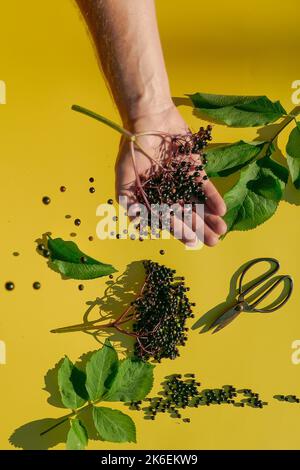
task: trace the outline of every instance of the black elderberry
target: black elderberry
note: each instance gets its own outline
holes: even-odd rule
[[[143,291],[143,295],[135,300],[132,305],[135,311],[134,316],[135,320],[134,325],[134,331],[138,338],[135,344],[135,354],[142,359],[147,360],[152,357],[158,361],[164,358],[174,359],[179,355],[178,346],[184,344],[186,340],[186,320],[191,317],[191,311],[187,308],[189,301],[184,292],[182,283],[175,282],[174,277],[174,271],[163,265],[149,261],[145,261],[144,265],[146,273],[146,281]]]
[[[182,202],[189,204],[196,200],[200,202],[204,202],[204,194],[201,188],[200,171],[202,170],[207,160],[203,160],[203,154],[202,150],[206,145],[207,141],[211,139],[211,133],[209,129],[200,128],[196,134],[188,133],[182,136],[173,136],[172,140],[173,146],[173,151],[171,157],[168,152],[162,152],[161,163],[160,167],[154,166],[146,176],[141,179],[141,185],[137,186],[136,191],[136,195],[138,202],[142,203],[153,204],[164,204],[170,206],[175,203]],[[160,216],[159,221],[159,230],[161,229],[165,220],[167,216],[165,214]],[[151,210],[148,216],[148,225],[151,226]],[[197,158],[191,157],[191,153],[196,154]]]
[[[50,256],[50,251],[48,249],[44,249],[42,252],[42,253],[45,258],[49,258]]]
[[[82,221],[78,218],[74,220],[74,223],[76,226],[80,226],[81,222]]]
[[[42,200],[43,204],[47,205],[50,204],[51,200],[50,197],[46,196],[44,196]]]
[[[95,188],[94,187],[90,187],[89,190],[89,192],[93,194],[94,192],[95,194]]]
[[[10,282],[6,282],[5,286],[6,290],[11,291],[15,288],[15,286],[13,282],[9,281]]]
[[[37,281],[33,283],[33,287],[35,290],[39,290],[41,287],[41,286],[40,282]]]

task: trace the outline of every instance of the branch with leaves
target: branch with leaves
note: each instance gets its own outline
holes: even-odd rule
[[[115,350],[107,339],[102,349],[93,353],[87,363],[84,372],[75,366],[66,355],[58,371],[58,384],[62,402],[65,407],[72,411],[58,420],[56,424],[45,430],[41,433],[41,437],[69,421],[70,427],[66,440],[67,449],[78,450],[84,449],[88,443],[88,432],[81,417],[84,413],[85,420],[90,413],[96,430],[101,440],[113,442],[136,442],[136,429],[133,420],[127,415],[120,411],[104,406],[98,406],[100,402],[123,402],[143,400],[151,390],[153,385],[153,365],[134,358],[130,358],[120,361]]]
[[[240,179],[224,196],[227,207],[227,213],[224,218],[229,231],[253,229],[267,220],[274,214],[283,195],[290,174],[292,181],[297,189],[300,189],[300,124],[296,119],[300,112],[298,107],[288,114],[279,101],[272,102],[267,96],[248,96],[195,93],[188,96],[200,116],[206,120],[218,124],[240,128],[265,126],[283,119],[281,125],[267,141],[257,141],[247,142],[242,140],[231,144],[206,147],[206,141],[200,139],[197,143],[197,149],[194,153],[195,144],[189,145],[184,141],[184,155],[186,150],[194,168],[193,154],[199,152],[201,170],[206,164],[205,171],[209,177],[225,177],[240,171]],[[139,136],[144,135],[154,135],[153,131],[135,135],[104,117],[82,107],[75,105],[72,109],[95,119],[113,128],[125,136],[131,143],[133,162],[135,169],[135,147],[139,150]],[[281,132],[294,121],[296,126],[290,134],[286,149],[288,169],[273,159],[276,148],[276,141]],[[148,208],[150,200],[145,193],[141,177],[137,175],[137,188],[142,194]],[[165,140],[166,138],[178,140],[179,136],[172,136],[161,132],[161,137]],[[157,171],[157,161],[153,171],[163,173],[163,169]],[[175,158],[178,158],[176,146]],[[180,136],[185,139],[191,136]],[[171,152],[165,150],[166,155]]]
[[[240,177],[238,181],[224,196],[227,207],[225,218],[228,227],[228,231],[252,229],[266,221],[274,214],[283,195],[290,174],[292,181],[298,190],[300,186],[300,124],[295,118],[300,112],[297,108],[288,114],[279,101],[273,102],[265,96],[241,96],[219,95],[203,93],[196,93],[189,96],[196,110],[206,119],[222,125],[243,128],[264,126],[282,120],[282,122],[267,141],[259,142],[255,141],[249,142],[241,141],[226,145],[211,147],[206,150],[208,163],[206,169],[208,176],[213,177],[225,177],[240,171]],[[296,127],[291,131],[286,149],[288,169],[274,160],[273,157],[276,150],[276,142],[279,135],[291,122],[295,122]]]

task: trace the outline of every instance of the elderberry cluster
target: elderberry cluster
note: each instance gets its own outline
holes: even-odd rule
[[[135,351],[135,355],[144,360],[148,360],[152,357],[159,362],[164,358],[175,359],[179,354],[178,346],[186,344],[188,328],[185,325],[188,318],[193,317],[192,308],[195,304],[190,302],[185,293],[190,289],[184,285],[184,277],[175,277],[176,271],[158,263],[148,260],[143,262],[146,274],[146,278],[143,290],[141,296],[132,302],[135,321],[133,325],[133,330],[136,335]]]
[[[202,126],[197,133],[193,134],[189,133],[183,136],[173,136],[170,145],[170,149],[166,151],[160,166],[153,166],[149,176],[149,173],[141,180],[142,188],[137,188],[136,193],[138,202],[145,204],[145,196],[149,205],[160,204],[166,204],[170,206],[177,203],[188,204],[203,203],[206,199],[203,187],[203,181],[208,177],[202,173],[207,162],[206,155],[203,150],[207,145],[208,141],[212,140],[211,132],[212,128],[209,124],[205,130]]]
[[[249,406],[255,408],[262,408],[269,403],[261,401],[258,393],[254,393],[249,389],[242,389],[238,390],[231,385],[225,385],[221,388],[207,389],[199,390],[201,384],[195,379],[195,375],[188,373],[183,378],[181,374],[174,374],[166,377],[166,380],[162,383],[163,387],[162,391],[157,394],[160,395],[152,398],[145,398],[144,402],[148,402],[148,405],[142,408],[142,401],[133,401],[127,404],[131,410],[142,411],[145,413],[145,419],[150,420],[154,420],[158,414],[167,412],[171,418],[182,419],[181,410],[188,408],[197,408],[202,406],[206,406],[226,404],[238,407],[242,407]],[[292,402],[291,396],[295,401],[296,397],[289,395],[287,401]],[[183,422],[190,422],[190,418],[183,418]],[[282,394],[274,397],[282,397],[286,399]]]

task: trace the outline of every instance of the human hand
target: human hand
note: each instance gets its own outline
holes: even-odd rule
[[[151,156],[151,159],[140,150],[135,147],[136,162],[134,167],[129,139],[123,137],[120,143],[120,147],[116,167],[116,189],[117,197],[126,196],[129,204],[137,203],[135,194],[137,179],[144,176],[147,172],[159,158],[159,150],[162,136],[152,135],[138,136],[138,141],[147,154]],[[156,131],[165,132],[169,134],[184,134],[188,131],[188,127],[175,106],[172,105],[166,109],[157,113],[150,113],[144,116],[129,122],[124,126],[133,134],[141,133],[144,131]],[[226,213],[226,207],[224,201],[213,184],[208,180],[203,181],[203,188],[207,199],[205,203],[204,220],[204,243],[209,246],[213,246],[217,244],[220,236],[224,234],[227,228],[225,223],[221,217]],[[181,241],[188,246],[195,246],[199,242],[195,232],[193,234],[183,231],[183,237]],[[201,180],[205,172],[201,172]],[[194,212],[193,217],[198,217]]]

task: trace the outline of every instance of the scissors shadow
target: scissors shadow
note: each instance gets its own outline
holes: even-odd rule
[[[231,278],[228,295],[225,301],[222,302],[212,308],[204,314],[193,324],[192,329],[193,330],[203,327],[199,333],[204,333],[208,331],[217,318],[218,318],[227,310],[233,307],[236,303],[238,292],[238,282],[240,277],[249,264],[250,264],[259,258],[255,258],[246,262],[237,269]],[[273,284],[276,279],[281,276],[274,276],[255,290],[255,292],[248,297],[247,301],[251,302],[262,293],[267,290],[269,286]],[[273,269],[273,265],[271,262],[268,271],[247,282],[243,287],[245,290],[253,285],[266,276]],[[285,287],[277,300],[269,304],[267,308],[272,308],[273,305],[278,303],[285,295]]]

